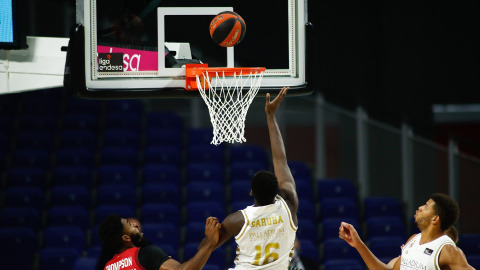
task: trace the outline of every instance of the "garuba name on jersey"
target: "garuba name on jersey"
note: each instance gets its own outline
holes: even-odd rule
[[[442,249],[445,245],[451,245],[455,246],[455,244],[448,235],[444,235],[434,240],[420,245],[421,233],[419,233],[406,243],[402,251],[400,269],[405,270],[439,270],[440,268],[438,262],[440,253]]]
[[[293,254],[293,248],[297,227],[293,222],[292,216],[288,206],[281,196],[277,195],[273,204],[258,207],[250,206],[241,211],[244,217],[245,222],[239,234],[234,237],[237,244],[237,255],[235,259],[235,270],[246,269],[271,269],[280,270],[287,269]]]

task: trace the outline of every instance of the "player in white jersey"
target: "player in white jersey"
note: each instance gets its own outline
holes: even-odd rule
[[[237,255],[234,261],[236,270],[257,269],[287,270],[293,254],[294,244],[298,221],[297,216],[298,200],[295,183],[287,163],[284,145],[276,120],[275,115],[281,102],[286,95],[288,87],[284,87],[273,101],[269,101],[271,95],[267,94],[265,110],[266,114],[271,145],[274,170],[274,174],[266,171],[259,171],[251,178],[251,194],[254,198],[254,205],[231,214],[225,218],[221,225],[219,240],[216,247],[220,246],[233,235],[237,244]]]
[[[342,222],[339,229],[339,238],[343,239],[358,251],[369,269],[379,269],[386,270],[390,269],[415,270],[464,269],[475,269],[469,265],[461,250],[457,247],[450,237],[445,235],[445,231],[455,223],[458,218],[459,212],[457,203],[450,197],[444,194],[434,193],[426,203],[418,208],[415,215],[415,222],[421,233],[411,236],[403,248],[401,256],[392,267],[380,261],[368,248],[360,238],[354,227],[350,224]]]

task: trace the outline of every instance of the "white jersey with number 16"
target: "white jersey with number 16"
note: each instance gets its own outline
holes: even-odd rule
[[[286,270],[292,258],[295,238],[297,227],[293,224],[292,216],[287,204],[281,196],[277,195],[273,204],[258,207],[250,206],[241,211],[244,217],[245,222],[239,234],[235,236],[237,247],[234,270],[260,269],[265,270],[269,269],[282,270]]]

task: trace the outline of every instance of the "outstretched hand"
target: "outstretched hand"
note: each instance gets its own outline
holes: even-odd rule
[[[360,243],[362,242],[356,230],[353,225],[343,222],[340,224],[339,231],[339,238],[340,238],[346,241],[350,246],[355,247]]]
[[[286,96],[287,90],[290,88],[288,87],[283,87],[277,96],[273,101],[270,101],[270,95],[268,92],[266,95],[266,100],[265,111],[267,115],[273,115],[276,113],[281,102],[284,98]]]

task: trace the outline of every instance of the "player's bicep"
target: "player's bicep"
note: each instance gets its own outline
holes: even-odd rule
[[[221,227],[219,230],[219,239],[215,247],[216,249],[233,236],[237,235],[239,233],[242,228],[244,224],[244,220],[243,215],[240,211],[236,211],[238,212],[233,213],[226,217],[224,221],[222,222]]]
[[[296,191],[296,187],[292,184],[288,182],[285,182],[281,184],[279,182],[279,194],[289,205],[291,209],[292,210],[296,212],[299,203],[298,198],[297,192]]]
[[[177,261],[173,259],[170,259],[166,261],[160,266],[159,270],[179,270],[181,266],[181,264]]]

